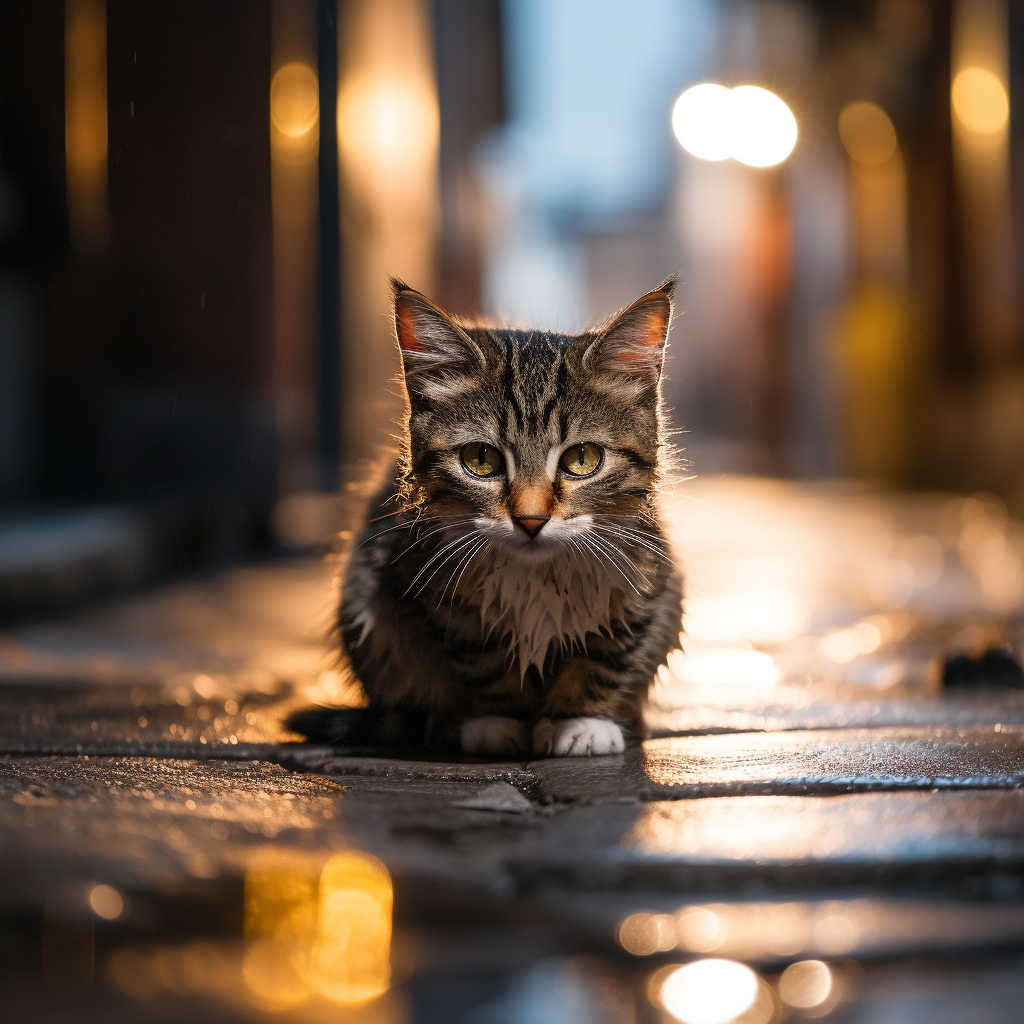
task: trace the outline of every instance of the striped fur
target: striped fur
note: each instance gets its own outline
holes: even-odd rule
[[[394,281],[396,337],[400,346],[408,405],[407,432],[394,484],[379,496],[348,562],[339,616],[342,652],[364,687],[371,707],[424,716],[427,743],[481,753],[597,753],[617,751],[641,730],[641,705],[654,673],[678,640],[681,612],[681,580],[670,559],[657,508],[663,444],[660,398],[661,366],[672,312],[673,278],[620,313],[603,328],[578,335],[490,328],[456,321],[419,293]],[[460,449],[475,442],[490,444],[505,456],[504,474],[477,478],[460,462]],[[586,442],[600,446],[604,461],[592,476],[576,479],[558,465],[563,451]],[[545,523],[534,537],[515,520]]]

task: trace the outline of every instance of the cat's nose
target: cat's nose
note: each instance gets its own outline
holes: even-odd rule
[[[545,524],[549,521],[549,517],[516,517],[514,521],[521,528],[532,538],[536,537]]]

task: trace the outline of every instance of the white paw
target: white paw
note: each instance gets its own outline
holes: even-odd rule
[[[470,754],[518,754],[527,751],[529,747],[529,739],[525,724],[517,719],[495,716],[486,716],[465,721],[461,728],[461,747],[464,752]]]
[[[623,752],[625,745],[621,728],[613,721],[586,717],[562,720],[555,722],[543,718],[533,729],[533,747],[535,754],[542,756],[578,756],[601,755]]]

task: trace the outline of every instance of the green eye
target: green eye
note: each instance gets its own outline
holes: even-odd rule
[[[490,477],[498,475],[504,472],[505,466],[504,458],[499,450],[489,444],[477,442],[472,442],[462,447],[460,451],[460,458],[464,467],[472,474],[479,477]]]
[[[584,443],[571,446],[562,455],[560,461],[560,467],[568,475],[574,477],[586,477],[597,471],[603,460],[603,451],[598,445],[591,443]]]

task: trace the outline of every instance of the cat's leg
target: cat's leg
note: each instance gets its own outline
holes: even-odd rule
[[[489,667],[493,673],[489,683],[483,675],[474,681],[464,678],[464,707],[466,716],[461,725],[461,746],[464,753],[508,756],[528,754],[531,748],[531,740],[528,722],[536,720],[543,699],[539,676],[522,679],[518,671],[510,671],[505,667],[503,654],[499,650],[497,659],[488,666],[482,659],[476,666],[481,669]]]
[[[623,680],[617,679],[609,668],[595,661],[580,658],[571,660],[562,666],[544,702],[543,716],[533,729],[532,742],[534,753],[540,756],[583,756],[622,753],[625,748],[624,724],[634,725],[639,717],[639,700]]]
[[[519,755],[527,752],[531,746],[527,726],[522,720],[496,715],[487,715],[466,720],[462,723],[460,737],[462,751],[469,754]]]

